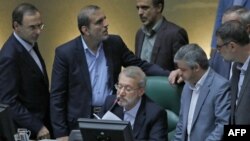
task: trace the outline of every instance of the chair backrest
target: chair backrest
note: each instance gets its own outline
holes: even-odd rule
[[[183,86],[178,85],[174,85],[170,84],[167,77],[161,76],[148,76],[147,78],[146,91],[146,95],[152,99],[154,101],[166,109],[167,109],[174,112],[175,114],[179,115],[180,105],[180,99]]]
[[[147,78],[146,91],[146,95],[161,106],[166,109],[166,111],[168,115],[168,134],[169,140],[171,140],[175,132],[175,130],[177,123],[179,119],[178,114],[179,116],[180,104],[180,99],[183,86],[184,85],[171,85],[169,82],[167,77],[161,76],[148,76]]]

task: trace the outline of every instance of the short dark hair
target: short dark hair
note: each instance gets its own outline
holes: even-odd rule
[[[161,13],[163,11],[164,7],[164,0],[152,0],[153,6],[155,7],[159,6],[160,3],[162,6]]]
[[[228,42],[232,41],[242,46],[243,46],[249,43],[250,39],[249,40],[249,36],[246,30],[246,26],[239,21],[235,20],[230,21],[226,22],[219,27],[216,32],[216,36],[221,38],[223,42]]]
[[[31,13],[33,14],[40,11],[33,5],[29,3],[22,3],[19,5],[13,10],[12,15],[12,26],[14,29],[14,22],[16,22],[21,25],[22,25],[23,17],[24,14],[27,13]]]
[[[78,22],[78,28],[81,33],[82,33],[81,28],[82,26],[86,26],[89,27],[90,23],[89,17],[94,11],[95,13],[95,11],[100,9],[101,8],[95,5],[89,5],[81,9],[81,11],[79,13],[77,18]]]

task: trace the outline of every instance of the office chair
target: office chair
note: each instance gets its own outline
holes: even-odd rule
[[[170,141],[173,137],[175,133],[175,129],[178,121],[179,119],[178,114],[179,116],[180,104],[180,99],[183,86],[184,85],[171,85],[169,82],[167,77],[161,76],[149,76],[147,77],[146,90],[146,95],[161,106],[166,109],[166,111],[168,115],[168,137]]]

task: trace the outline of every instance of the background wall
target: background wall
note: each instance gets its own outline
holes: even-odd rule
[[[85,6],[91,4],[99,5],[106,14],[109,24],[109,33],[115,34],[119,34],[123,39],[129,48],[134,52],[134,40],[136,31],[141,25],[140,21],[137,14],[136,4],[136,0],[0,0],[0,49],[13,31],[11,26],[11,15],[12,11],[19,3],[28,2],[33,4],[41,11],[44,23],[45,23],[45,28],[40,37],[38,42],[40,50],[44,58],[47,68],[49,77],[50,77],[54,56],[54,51],[57,46],[65,42],[70,40],[79,35],[76,17],[80,9]],[[165,8],[163,12],[164,16],[169,20],[185,28],[188,32],[190,43],[197,43],[203,47],[208,55],[210,52],[210,45],[212,33],[216,12],[218,0],[165,0]]]

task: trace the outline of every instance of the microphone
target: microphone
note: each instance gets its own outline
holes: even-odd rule
[[[109,107],[109,111],[112,111],[116,105],[117,103],[120,99],[118,98],[116,98],[114,102],[110,108]]]

